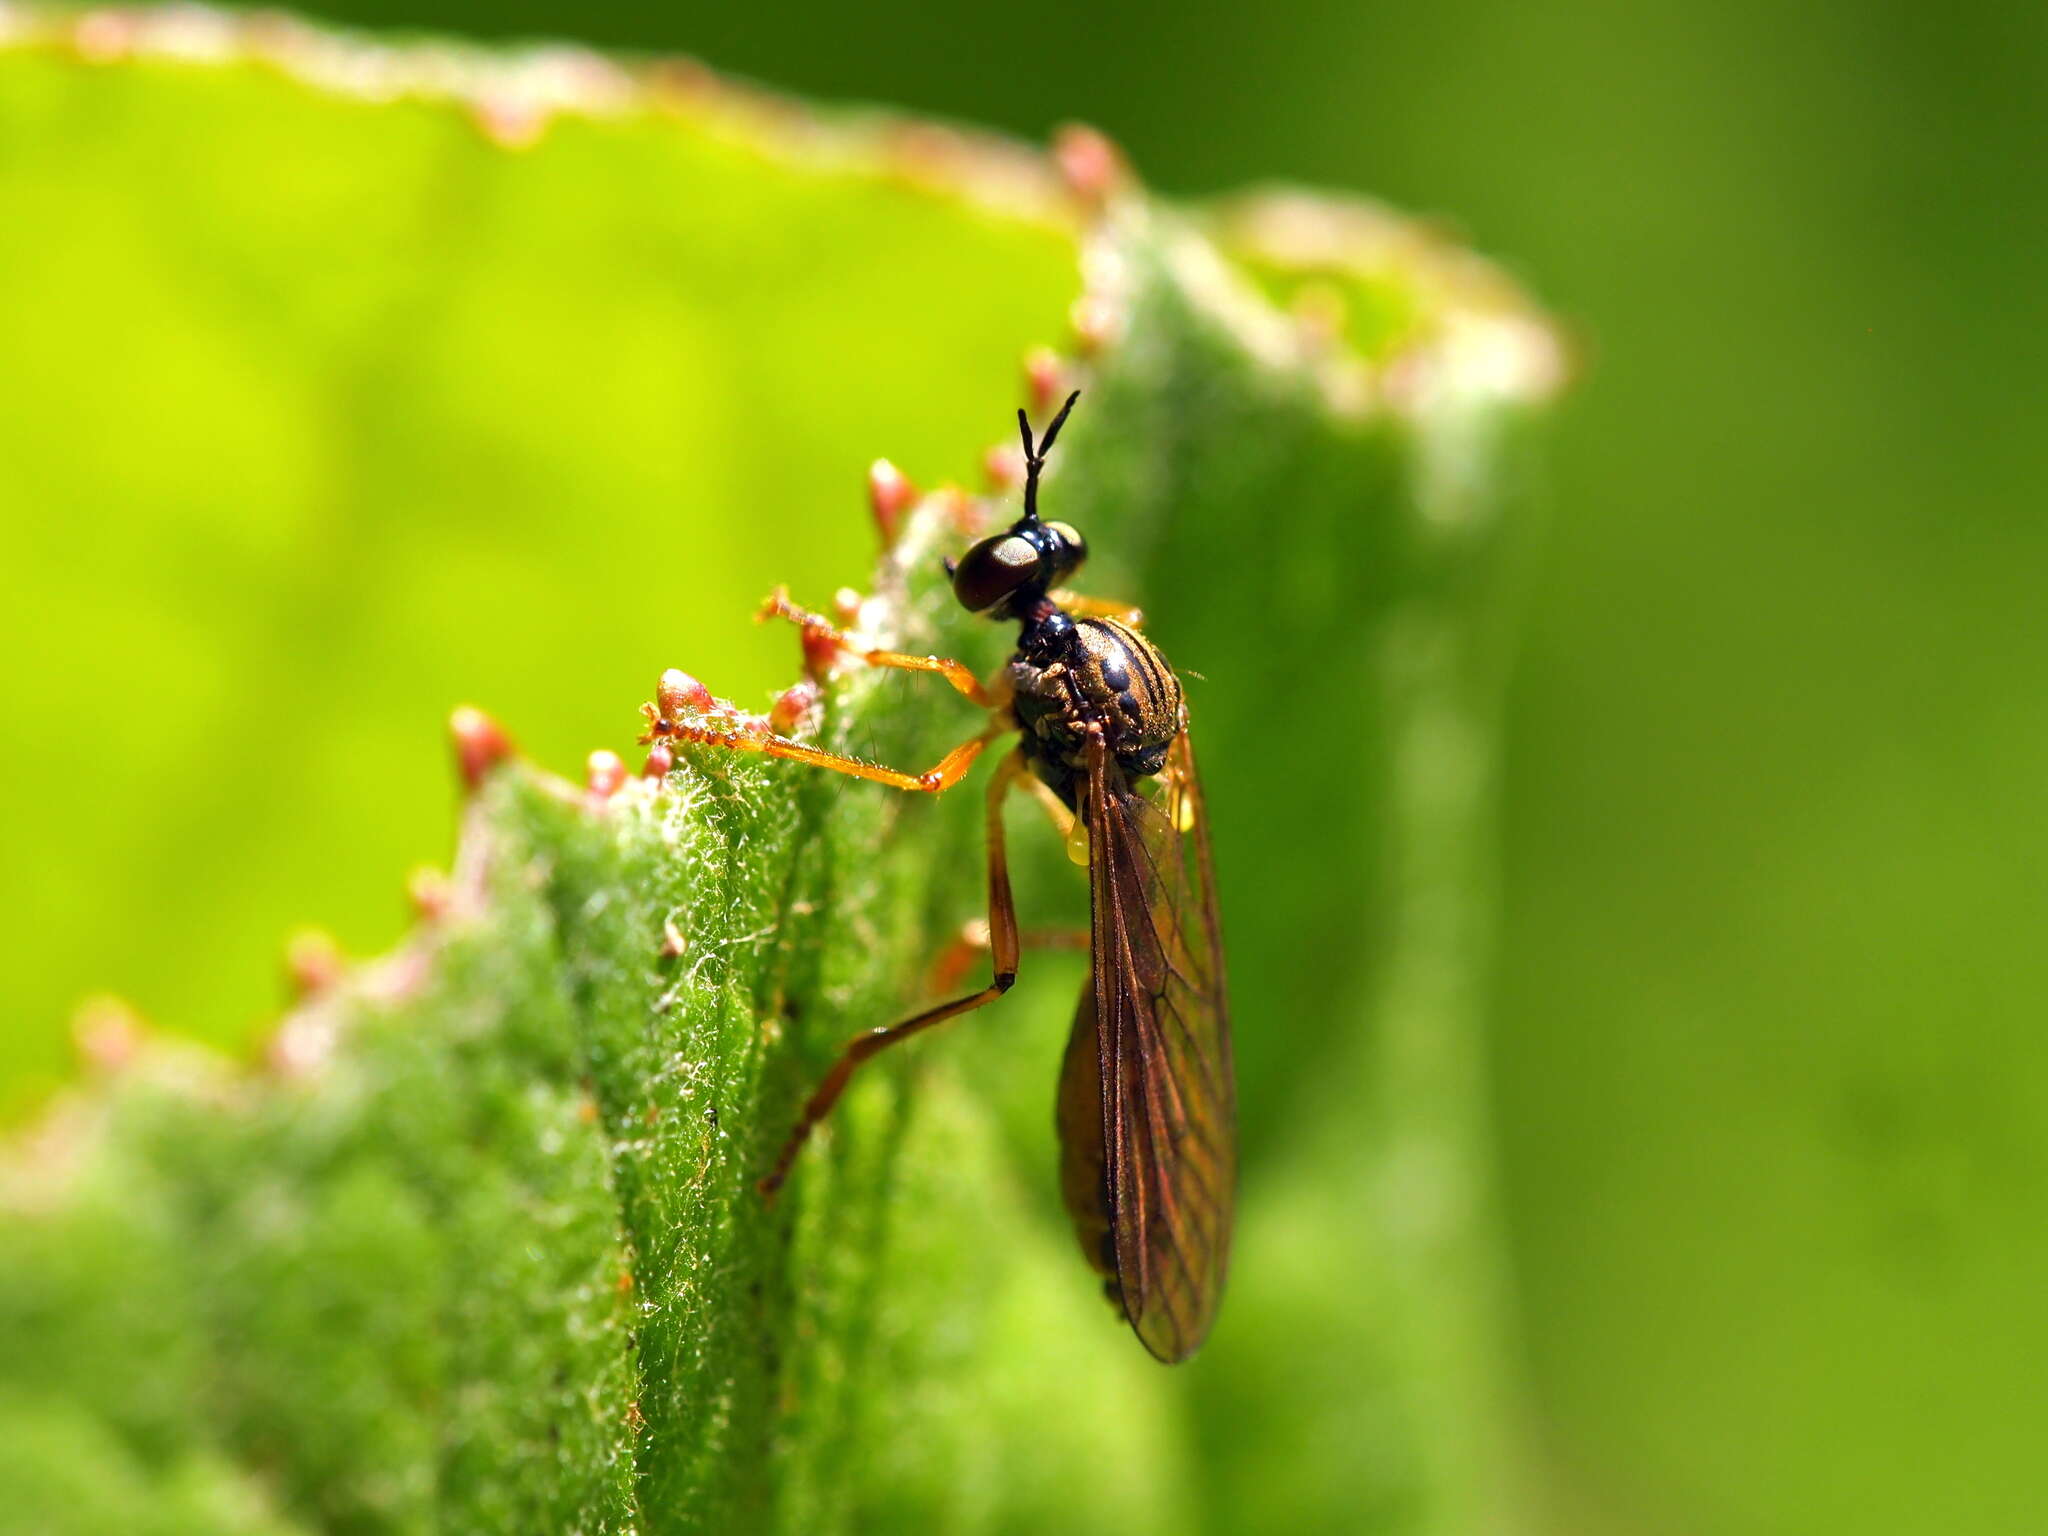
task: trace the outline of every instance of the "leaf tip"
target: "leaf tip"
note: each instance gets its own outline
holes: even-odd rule
[[[438,924],[446,919],[454,907],[454,887],[449,877],[429,865],[415,867],[406,879],[406,892],[408,903],[416,919],[427,924]]]
[[[85,1070],[109,1076],[127,1068],[140,1053],[148,1028],[138,1011],[123,999],[108,993],[87,997],[76,1009],[70,1024],[75,1058]]]
[[[1069,316],[1075,350],[1081,357],[1090,358],[1097,356],[1116,339],[1121,329],[1119,311],[1111,301],[1099,295],[1085,294],[1074,302]]]
[[[485,95],[474,103],[473,118],[479,130],[488,141],[499,148],[512,151],[530,149],[540,142],[548,125],[549,114],[543,105],[530,97],[506,91],[497,91]]]
[[[675,759],[673,750],[666,742],[656,742],[650,748],[641,771],[642,779],[657,781],[664,780],[674,767]]]
[[[478,709],[466,705],[457,708],[450,717],[449,728],[456,755],[458,770],[465,789],[474,792],[494,768],[514,755],[515,748],[510,738],[495,721]]]
[[[1015,442],[998,442],[987,449],[983,456],[982,467],[985,483],[990,491],[998,493],[1013,491],[1024,483],[1025,465],[1021,448]]]
[[[137,47],[139,20],[133,13],[109,9],[98,9],[85,12],[77,17],[71,36],[72,45],[78,57],[86,63],[105,64],[117,62],[129,56]]]
[[[1023,368],[1025,390],[1034,416],[1041,416],[1050,410],[1054,402],[1065,392],[1067,377],[1064,361],[1056,351],[1049,347],[1036,347],[1025,356]]]
[[[598,807],[618,793],[628,781],[629,775],[625,762],[617,753],[608,749],[599,749],[590,753],[586,761],[586,787],[589,800],[593,808]]]
[[[912,482],[888,458],[877,458],[868,471],[868,489],[870,508],[884,549],[892,548],[900,534],[901,520],[918,495]]]
[[[1056,129],[1051,146],[1052,159],[1068,192],[1090,211],[1099,210],[1112,196],[1129,188],[1133,181],[1128,159],[1118,146],[1103,131],[1082,123],[1068,123]]]
[[[295,932],[287,942],[285,954],[285,968],[287,984],[294,999],[300,1001],[316,998],[332,991],[342,979],[346,966],[345,958],[338,941],[325,930],[308,927]]]
[[[715,699],[708,687],[693,676],[678,668],[670,668],[663,672],[657,684],[655,703],[663,719],[673,720],[688,714],[708,711],[715,707]]]
[[[960,486],[948,483],[932,492],[933,511],[963,538],[972,539],[984,532],[987,521],[982,500],[971,495]]]
[[[782,735],[793,735],[808,719],[821,698],[822,690],[815,680],[807,678],[781,691],[776,697],[771,707],[770,718],[773,729]]]

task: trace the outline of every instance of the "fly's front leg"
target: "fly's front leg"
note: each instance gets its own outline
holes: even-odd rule
[[[932,769],[918,775],[857,759],[772,734],[761,738],[757,747],[738,743],[739,750],[759,750],[767,755],[804,763],[909,791],[939,793],[955,785],[965,774],[990,742],[1010,729],[1004,722],[994,719],[983,732],[954,748]]]
[[[786,589],[778,588],[764,603],[756,616],[760,622],[778,618],[797,625],[802,632],[807,665],[819,672],[836,655],[845,654],[868,665],[939,674],[961,694],[983,708],[998,709],[1006,700],[984,686],[970,667],[954,659],[869,648],[822,615],[800,607],[789,599]]]
[[[994,972],[988,987],[926,1010],[892,1026],[872,1030],[851,1040],[806,1103],[768,1174],[756,1186],[764,1198],[772,1200],[784,1182],[794,1160],[816,1125],[829,1114],[860,1065],[886,1048],[949,1019],[984,1006],[1010,989],[1017,974],[1020,945],[1014,903],[1009,882],[1002,815],[1006,794],[1023,768],[1022,753],[1011,753],[991,778],[987,795],[986,828],[989,875],[989,942]]]
[[[998,714],[978,735],[957,746],[929,771],[912,773],[837,753],[776,734],[768,717],[745,713],[717,700],[701,682],[673,668],[662,676],[655,702],[641,706],[648,725],[638,740],[643,744],[659,741],[681,741],[739,752],[753,752],[823,768],[906,791],[937,793],[954,786],[966,773],[989,742],[1013,728]]]

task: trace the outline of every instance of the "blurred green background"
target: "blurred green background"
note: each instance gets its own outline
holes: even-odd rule
[[[1196,193],[1274,177],[1355,188],[1434,213],[1516,266],[1577,335],[1584,376],[1555,425],[1546,546],[1529,598],[1511,714],[1493,1078],[1519,1294],[1557,1530],[1668,1533],[2037,1531],[2048,1339],[2048,1048],[2040,1041],[2048,952],[2035,938],[2048,889],[2048,726],[2036,701],[2048,651],[2037,588],[2048,569],[2038,259],[2048,232],[2048,10],[2020,7],[1450,3],[977,7],[938,17],[925,5],[733,7],[347,0],[322,9],[348,22],[677,50],[820,97],[885,101],[1039,135],[1068,117],[1106,126],[1155,185]],[[330,923],[357,949],[397,931],[401,864],[445,847],[445,806],[389,802],[390,782],[435,782],[436,718],[392,722],[380,738],[323,744],[362,763],[357,801],[295,820],[293,719],[375,684],[373,678],[279,674],[253,695],[194,640],[192,688],[235,695],[237,744],[269,736],[268,755],[212,762],[213,794],[249,809],[251,842],[203,901],[232,942],[168,947],[106,909],[92,860],[92,797],[121,790],[68,764],[148,746],[205,765],[211,743],[112,687],[103,731],[10,746],[11,816],[65,815],[88,853],[71,867],[8,868],[9,897],[43,909],[45,939],[12,967],[29,1017],[52,1020],[87,986],[116,987],[172,1021],[234,1038],[268,1006],[247,945],[274,953],[279,913]],[[635,677],[732,628],[726,593],[692,594],[688,551],[592,544],[580,513],[614,499],[748,495],[818,504],[818,543],[760,557],[809,592],[858,576],[865,556],[848,467],[886,450],[926,473],[985,432],[983,399],[935,419],[887,337],[828,362],[870,382],[841,423],[806,429],[820,457],[739,486],[566,486],[559,526],[503,530],[526,550],[482,595],[435,588],[431,526],[397,534],[427,548],[326,553],[412,572],[383,602],[444,605],[452,638],[474,602],[523,613],[530,657],[493,656],[497,710],[534,730],[545,758],[617,736],[609,691],[570,683],[592,635],[548,630],[550,582],[659,583],[676,601],[674,652],[635,660]],[[1057,253],[1045,252],[1047,281],[957,353],[990,352],[988,401],[1010,387],[1010,335],[1056,332]],[[65,685],[29,602],[6,615],[17,686]],[[901,230],[875,262],[905,296],[958,270]],[[208,806],[167,806],[160,886],[191,867]],[[108,631],[178,662],[177,615],[107,612]],[[629,360],[574,435],[637,398],[654,414],[718,404],[648,397]],[[273,592],[286,621],[375,638],[378,614],[310,611]],[[67,512],[8,522],[11,542],[88,536]],[[447,695],[493,687],[484,656],[446,655]],[[99,404],[110,451],[147,420],[114,390]],[[775,675],[767,641],[719,682],[740,696]],[[591,712],[543,722],[520,690],[546,664],[548,708]],[[0,252],[19,281],[26,224],[15,209]],[[397,462],[389,491],[413,496],[435,466]],[[519,473],[545,473],[545,444],[503,445]],[[242,422],[251,476],[265,474],[263,419]],[[55,1060],[40,1040],[10,1046],[31,1076]],[[591,341],[593,377],[618,370],[609,337]],[[158,540],[217,563],[215,544]]]

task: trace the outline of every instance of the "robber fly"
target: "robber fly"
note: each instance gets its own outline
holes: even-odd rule
[[[648,740],[686,740],[767,753],[911,791],[937,793],[957,782],[991,741],[1017,734],[987,787],[990,984],[850,1041],[807,1103],[760,1190],[772,1198],[812,1130],[831,1110],[859,1065],[889,1046],[994,1000],[1014,985],[1022,945],[1007,870],[1002,810],[1011,789],[1033,790],[1090,874],[1090,971],[1065,1053],[1057,1104],[1064,1199],[1085,1255],[1148,1351],[1169,1364],[1191,1356],[1210,1331],[1224,1287],[1236,1186],[1235,1097],[1223,958],[1210,846],[1181,685],[1157,647],[1134,627],[1134,612],[1056,591],[1086,559],[1086,541],[1072,525],[1040,519],[1037,500],[1041,471],[1078,391],[1035,442],[1026,413],[1018,411],[1026,471],[1022,517],[948,564],[955,598],[971,612],[1020,626],[1016,652],[988,685],[957,660],[866,649],[822,618],[775,597],[768,610],[805,626],[807,644],[826,642],[871,665],[937,673],[991,715],[987,728],[920,775],[826,752],[720,711],[701,684],[672,672],[648,714]]]

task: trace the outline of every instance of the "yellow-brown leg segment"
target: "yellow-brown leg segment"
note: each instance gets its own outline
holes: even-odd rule
[[[958,986],[978,956],[991,948],[992,936],[987,923],[977,920],[966,924],[933,964],[928,985],[933,992],[948,992]],[[1063,841],[1071,845],[1078,820],[1042,779],[1023,767],[1015,775],[1024,788],[1036,797]],[[1019,935],[1022,949],[1053,949],[1088,950],[1092,937],[1087,929],[1026,931]],[[1079,861],[1085,866],[1085,856]]]
[[[1071,838],[1076,821],[1075,814],[1059,798],[1052,788],[1035,774],[1028,774],[1026,778],[1026,785],[1045,811],[1063,841]]]
[[[985,922],[976,920],[965,925],[935,961],[929,974],[928,987],[934,993],[950,992],[960,985],[972,965],[991,948],[991,934]],[[1057,950],[1086,951],[1092,941],[1088,929],[1020,930],[1019,939],[1020,950]]]
[[[768,719],[731,712],[705,713],[665,702],[641,706],[649,726],[638,739],[643,744],[658,742],[686,742],[740,752],[754,752],[826,769],[906,791],[938,793],[959,782],[990,741],[1016,728],[1001,716],[993,714],[980,734],[953,748],[933,769],[917,774],[858,759],[778,735],[768,728]]]
[[[1032,790],[1063,840],[1070,861],[1083,868],[1089,866],[1089,846],[1086,825],[1058,797],[1053,790],[1035,775],[1030,775],[1027,786]]]
[[[1014,727],[994,719],[983,732],[954,748],[932,769],[922,774],[914,774],[838,754],[776,735],[736,739],[729,744],[739,750],[758,750],[768,755],[824,768],[908,791],[938,793],[960,781],[990,741]]]
[[[1015,980],[1020,946],[1014,904],[1008,876],[1002,813],[1006,794],[1023,767],[1022,753],[1011,753],[991,777],[987,797],[986,828],[989,874],[989,932],[994,971],[989,987],[924,1011],[898,1024],[870,1031],[852,1039],[805,1104],[771,1171],[756,1185],[764,1199],[772,1200],[786,1178],[795,1158],[816,1125],[830,1113],[858,1067],[882,1050],[946,1020],[982,1007],[1007,991]]]
[[[1079,616],[1116,619],[1133,627],[1141,627],[1144,621],[1144,613],[1140,607],[1117,600],[1086,596],[1061,588],[1048,593],[1051,600],[1068,613]]]
[[[845,632],[823,616],[795,605],[780,587],[764,603],[756,616],[761,622],[778,617],[801,627],[808,647],[820,640],[869,665],[940,674],[960,693],[981,707],[995,709],[1004,701],[985,687],[970,667],[957,660],[930,655],[923,656],[861,647]]]

